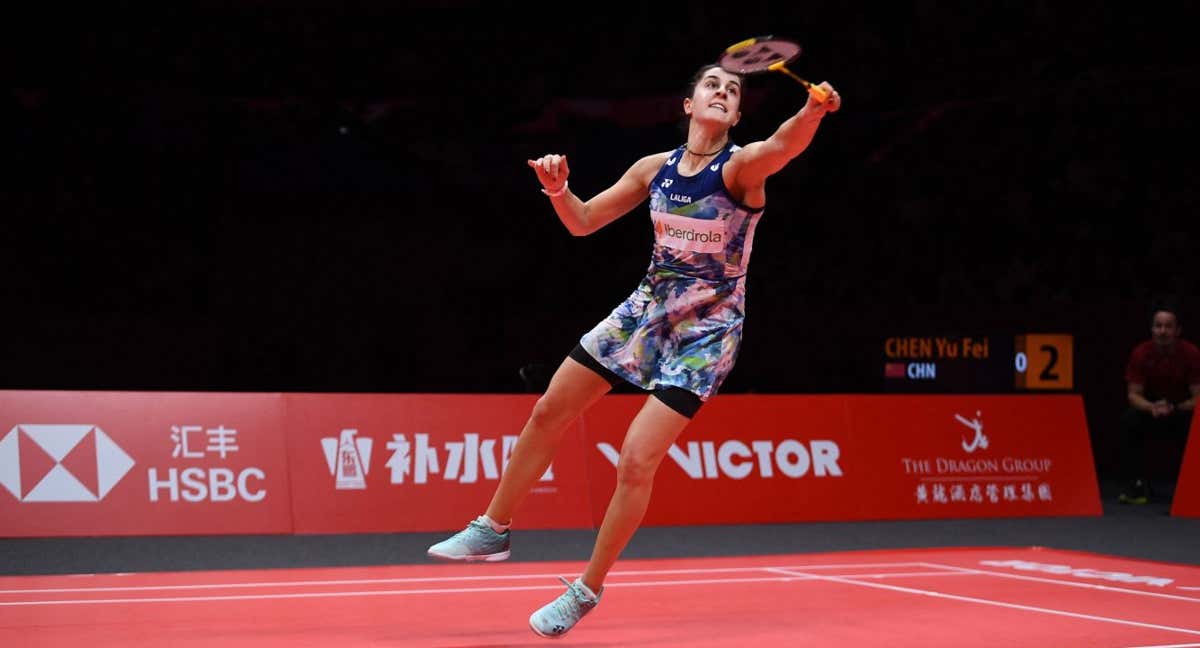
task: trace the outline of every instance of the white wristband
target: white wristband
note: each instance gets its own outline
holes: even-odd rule
[[[566,191],[568,186],[568,181],[564,181],[564,183],[561,188],[553,192],[547,191],[544,187],[540,190],[546,195],[551,197],[555,197],[563,195]]]

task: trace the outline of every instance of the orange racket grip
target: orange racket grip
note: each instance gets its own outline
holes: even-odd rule
[[[813,96],[818,102],[823,103],[828,97],[828,92],[823,88],[814,85],[790,71],[785,65],[783,60],[770,65],[767,69],[773,71],[781,72],[791,77],[804,86],[811,96]]]

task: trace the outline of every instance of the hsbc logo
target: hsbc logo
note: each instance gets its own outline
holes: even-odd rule
[[[69,424],[18,424],[0,439],[0,484],[21,502],[98,502],[134,467],[135,461],[98,426]]]

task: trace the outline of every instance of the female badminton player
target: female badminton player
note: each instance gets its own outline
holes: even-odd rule
[[[528,162],[562,224],[575,236],[590,235],[648,200],[655,239],[647,273],[629,297],[582,337],[555,372],[547,388],[534,405],[487,510],[458,534],[429,548],[429,557],[442,560],[495,561],[510,557],[510,527],[522,501],[552,461],[565,430],[584,411],[623,380],[649,392],[644,405],[630,422],[617,463],[617,483],[585,570],[559,597],[532,613],[529,623],[538,636],[555,637],[565,634],[600,602],[606,576],[644,518],[658,464],[703,403],[715,394],[734,365],[740,343],[744,313],[746,274],[755,230],[766,206],[765,181],[808,148],[825,114],[839,110],[841,98],[829,83],[818,84],[826,92],[818,97],[810,93],[804,106],[764,140],[738,146],[729,134],[739,120],[745,77],[714,64],[699,68],[681,105],[689,125],[684,145],[640,158],[612,185],[585,202],[568,188],[569,167],[566,156],[553,153]]]

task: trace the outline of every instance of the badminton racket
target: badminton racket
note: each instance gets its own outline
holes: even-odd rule
[[[762,36],[744,40],[734,44],[725,49],[718,59],[718,64],[728,72],[744,75],[752,75],[770,72],[779,72],[789,76],[798,82],[819,102],[823,103],[828,97],[828,90],[813,84],[789,70],[786,66],[799,57],[801,50],[800,44],[792,40],[770,36]]]

